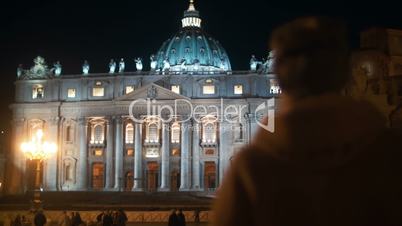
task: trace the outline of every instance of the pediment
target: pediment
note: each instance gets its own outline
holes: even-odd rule
[[[150,83],[150,84],[144,86],[130,93],[117,98],[117,100],[123,101],[126,100],[147,99],[164,100],[188,99],[190,99],[188,97],[175,93],[170,90],[160,86],[154,83]]]

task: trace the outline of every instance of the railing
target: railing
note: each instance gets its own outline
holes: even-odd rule
[[[56,78],[74,78],[83,77],[83,78],[87,77],[91,78],[98,77],[103,77],[107,76],[111,77],[126,76],[168,76],[176,75],[179,76],[186,75],[209,76],[215,76],[238,75],[250,75],[248,76],[257,75],[266,75],[274,77],[273,73],[264,73],[260,71],[242,70],[237,71],[168,71],[164,72],[152,71],[138,71],[134,72],[112,73],[91,73],[84,75],[85,74],[80,74],[62,75]]]
[[[207,191],[209,193],[216,193],[217,189],[218,188],[208,188]]]
[[[205,141],[201,142],[201,146],[204,147],[216,147],[217,146],[217,142],[203,142]]]

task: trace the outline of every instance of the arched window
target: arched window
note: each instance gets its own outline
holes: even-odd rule
[[[215,143],[216,141],[216,124],[213,122],[205,122],[203,126],[203,143]]]
[[[180,143],[180,124],[177,122],[173,123],[173,124],[171,128],[171,141],[172,139],[171,143]]]
[[[91,143],[96,144],[102,144],[104,141],[104,126],[101,124],[97,124],[92,127],[92,136]]]
[[[126,125],[125,136],[125,140],[126,144],[132,144],[134,141],[134,129],[132,124],[130,123]]]
[[[158,142],[159,138],[158,133],[158,127],[157,123],[150,123],[148,126],[148,137],[147,135],[148,139],[147,140],[152,143],[157,142]]]

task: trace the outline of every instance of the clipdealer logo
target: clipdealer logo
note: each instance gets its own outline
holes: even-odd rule
[[[164,123],[176,122],[181,123],[193,120],[200,124],[204,117],[215,118],[215,122],[223,122],[231,124],[241,123],[243,116],[248,115],[253,117],[248,119],[254,120],[259,127],[274,134],[275,128],[275,99],[273,98],[267,100],[257,106],[254,112],[250,112],[250,105],[243,105],[225,104],[223,99],[220,100],[220,104],[210,104],[206,105],[200,104],[195,105],[187,99],[178,99],[174,100],[174,104],[163,104],[154,99],[146,98],[148,99],[137,99],[131,102],[129,106],[129,115],[132,120],[137,123],[143,123],[148,118],[157,119]],[[142,107],[146,106],[146,113],[140,115],[135,112],[136,107]],[[183,105],[185,108],[187,112],[183,113]],[[181,111],[178,110],[180,106]]]

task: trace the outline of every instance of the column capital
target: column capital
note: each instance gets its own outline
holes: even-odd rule
[[[56,116],[57,117],[51,117],[46,120],[49,124],[54,125],[58,124],[60,122],[61,118]]]
[[[78,124],[81,125],[87,125],[89,120],[87,120],[89,119],[85,117],[81,117],[77,119]]]
[[[25,123],[26,119],[24,118],[14,118],[11,122],[11,124],[17,126],[21,126]]]
[[[141,122],[134,122],[134,125],[138,125],[141,126],[145,123]]]
[[[118,124],[122,124],[123,123],[123,119],[122,116],[113,116],[113,118],[117,125]]]

